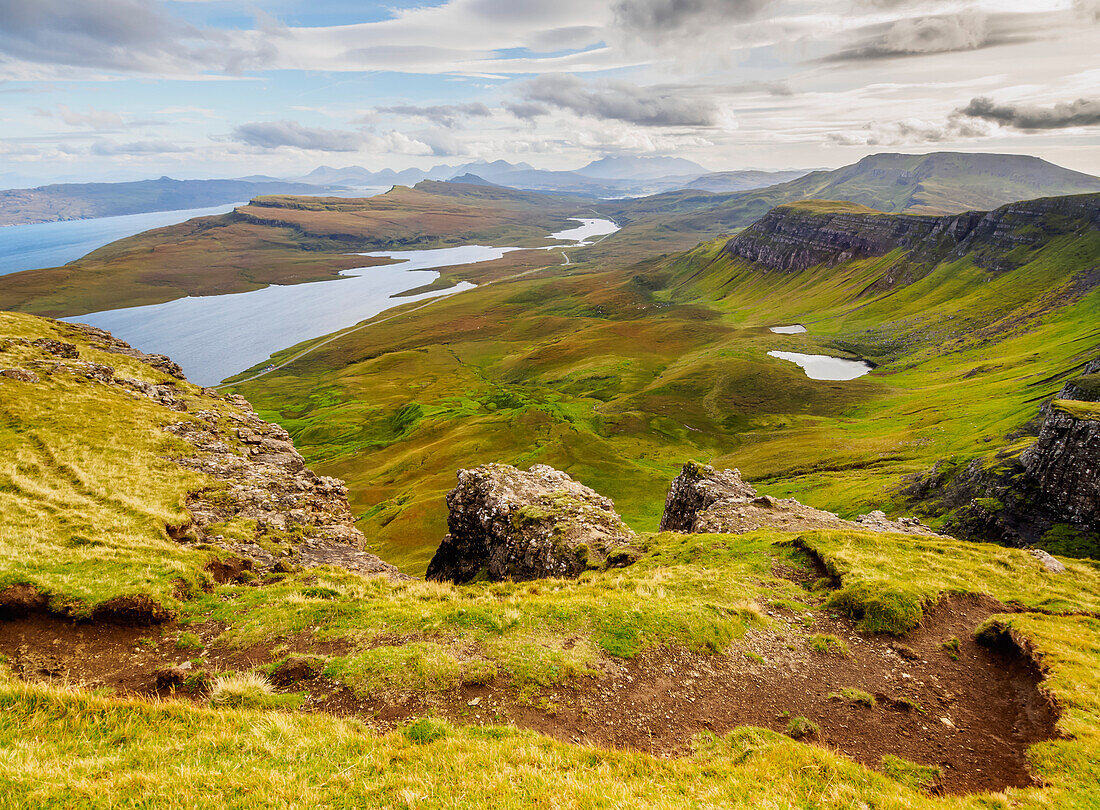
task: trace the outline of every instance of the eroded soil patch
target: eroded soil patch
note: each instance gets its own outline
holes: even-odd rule
[[[713,656],[672,649],[653,650],[627,662],[607,661],[604,674],[567,686],[548,689],[522,700],[502,683],[470,687],[445,695],[406,694],[360,701],[349,690],[315,691],[315,709],[358,715],[385,729],[431,711],[461,723],[511,723],[575,743],[643,750],[663,757],[688,754],[693,736],[701,732],[723,734],[741,725],[763,726],[783,733],[792,719],[800,715],[819,725],[822,733],[811,742],[833,748],[875,769],[886,753],[942,769],[936,790],[948,793],[991,791],[1034,784],[1025,759],[1028,745],[1055,737],[1056,708],[1038,686],[1042,676],[1036,664],[1015,650],[989,649],[972,640],[973,629],[990,615],[1008,610],[996,600],[957,596],[929,610],[921,627],[900,641],[859,633],[845,618],[818,612],[812,626],[776,614],[778,628],[748,634],[730,654]],[[834,636],[847,647],[848,656],[811,649],[813,635]],[[856,689],[875,697],[874,707],[840,696],[841,689]]]
[[[784,732],[793,717],[805,717],[820,726],[820,734],[807,741],[833,748],[875,769],[887,753],[942,770],[937,790],[949,793],[988,791],[1033,784],[1024,753],[1029,745],[1055,736],[1056,708],[1038,687],[1042,676],[1034,662],[1013,648],[989,649],[973,641],[972,632],[987,616],[1009,610],[991,598],[952,597],[927,611],[921,627],[901,640],[862,634],[845,618],[822,609],[803,615],[771,610],[772,628],[747,634],[725,655],[705,655],[681,649],[655,649],[628,661],[603,659],[600,675],[522,695],[503,679],[438,694],[385,694],[364,699],[312,667],[286,668],[276,678],[280,690],[308,692],[303,709],[357,717],[383,731],[430,712],[464,724],[510,723],[574,743],[648,751],[661,757],[688,754],[693,736],[701,732],[724,733],[745,724]],[[157,683],[156,672],[198,656],[205,672],[243,670],[296,654],[343,655],[351,649],[340,643],[317,643],[306,634],[282,641],[277,655],[266,644],[238,650],[219,647],[216,641],[223,628],[213,623],[183,629],[200,640],[203,652],[177,647],[180,629],[172,624],[146,628],[99,623],[76,623],[52,616],[35,614],[0,622],[0,652],[21,678],[109,687],[121,694],[173,694]],[[840,693],[847,688],[875,697],[873,707],[864,704]],[[177,697],[202,700],[202,692],[178,691]]]

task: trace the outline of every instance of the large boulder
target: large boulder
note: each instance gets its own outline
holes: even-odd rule
[[[794,499],[779,499],[766,495],[761,496],[742,479],[738,470],[720,470],[694,462],[688,462],[670,486],[660,527],[662,531],[733,534],[768,528],[783,531],[801,531],[823,529],[834,529],[928,535],[936,535],[934,531],[913,518],[888,519],[880,510],[861,516],[854,522],[842,519],[834,513],[807,506]]]
[[[683,467],[680,474],[672,483],[666,499],[665,507],[660,526],[661,531],[693,532],[698,515],[720,501],[749,502],[758,496],[754,488],[743,481],[737,469],[719,471],[708,465],[703,465],[696,462],[688,462]]]
[[[544,465],[535,465],[525,472],[508,465],[492,464],[458,472],[458,485],[447,495],[449,533],[443,540],[427,569],[427,579],[463,583],[478,579],[501,580],[527,580],[550,577],[575,578],[588,569],[628,564],[636,559],[635,533],[622,522],[611,501],[559,471]]]

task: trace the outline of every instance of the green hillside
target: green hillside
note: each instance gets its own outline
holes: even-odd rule
[[[726,239],[708,243],[684,255],[618,272],[587,263],[549,277],[538,274],[507,280],[356,331],[240,388],[268,417],[288,428],[308,460],[347,482],[360,527],[384,557],[414,573],[421,572],[446,528],[442,497],[453,485],[454,469],[486,462],[551,464],[612,498],[636,530],[656,529],[662,504],[646,494],[663,488],[687,456],[740,469],[772,495],[790,496],[848,517],[878,506],[906,508],[897,488],[944,458],[968,459],[1000,449],[1083,362],[1100,352],[1100,297],[1092,274],[1100,249],[1094,195],[1003,208],[973,231],[960,256],[940,241],[783,273],[728,255]],[[933,228],[934,217],[886,217],[827,206],[825,211],[786,208],[781,217],[814,235],[815,221],[836,232],[838,215],[862,238],[892,221]],[[844,382],[811,380],[795,365],[766,355],[776,349],[871,359],[878,367],[868,376]],[[810,328],[802,335],[773,335],[768,326],[794,323]],[[309,345],[276,355],[289,358]]]
[[[777,205],[809,199],[844,200],[885,212],[927,214],[957,213],[969,210],[987,210],[1015,201],[1055,195],[1068,195],[1100,191],[1100,178],[1063,168],[1035,157],[997,154],[939,153],[912,155],[884,153],[869,156],[851,165],[834,170],[813,172],[792,181],[752,191],[724,194],[695,191],[680,191],[632,200],[605,203],[601,209],[628,224],[619,239],[630,237],[651,239],[659,251],[668,250],[661,245],[685,247],[704,237],[735,231],[752,223]]]
[[[217,500],[217,486],[172,459],[218,450],[182,424],[214,425],[235,449],[243,405],[175,379],[159,359],[133,356],[101,335],[27,315],[0,313],[0,440],[7,451],[0,466],[0,745],[6,753],[0,806],[118,807],[125,806],[236,807],[300,806],[517,807],[550,802],[579,807],[848,807],[1013,808],[1088,807],[1098,802],[1100,571],[1092,562],[1065,560],[1066,574],[1050,574],[1027,552],[936,538],[854,532],[756,532],[745,535],[646,534],[643,557],[627,569],[587,572],[578,579],[451,585],[356,574],[332,566],[224,574],[232,557],[213,545],[195,544],[183,530],[197,495]],[[659,504],[663,486],[644,493]]]

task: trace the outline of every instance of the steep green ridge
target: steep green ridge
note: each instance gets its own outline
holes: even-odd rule
[[[619,239],[634,233],[652,239],[659,249],[662,243],[685,245],[682,240],[731,232],[754,222],[776,206],[794,201],[818,199],[847,201],[885,212],[928,214],[958,213],[969,210],[988,210],[1010,202],[1047,196],[1100,192],[1100,178],[1065,169],[1035,157],[991,154],[941,153],[914,155],[884,153],[868,156],[854,164],[834,170],[813,172],[795,180],[757,190],[727,194],[713,194],[697,191],[680,191],[633,200],[604,203],[601,209],[629,224]]]
[[[855,236],[875,234],[883,221],[920,227],[907,246],[879,241],[874,254],[784,272],[731,254],[729,240],[714,241],[673,259],[641,263],[623,273],[591,264],[496,283],[340,338],[279,371],[240,387],[265,415],[288,428],[311,463],[348,481],[359,524],[384,558],[419,573],[446,529],[441,496],[453,486],[455,468],[490,462],[551,464],[614,499],[621,514],[638,530],[656,529],[661,504],[645,494],[665,486],[686,457],[739,468],[771,494],[787,496],[849,516],[884,505],[905,508],[896,487],[941,459],[992,452],[1035,414],[1035,403],[1059,390],[1062,379],[1100,347],[1097,196],[1039,200],[940,222],[936,218],[866,214],[833,204],[781,209],[776,215],[810,243],[836,236],[841,216]],[[867,357],[879,366],[872,375],[847,382],[812,381],[795,365],[766,355],[776,349]],[[767,326],[802,322],[811,329],[807,335],[774,335]],[[733,241],[766,244],[771,237],[764,222]]]

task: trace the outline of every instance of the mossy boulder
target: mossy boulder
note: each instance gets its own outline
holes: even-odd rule
[[[458,472],[458,485],[447,495],[449,533],[443,540],[427,569],[427,578],[462,583],[478,579],[501,580],[527,580],[552,577],[575,578],[586,570],[622,565],[637,558],[635,534],[616,513],[611,501],[570,478],[567,474],[544,465],[534,465],[527,472],[508,465],[492,464]]]
[[[669,490],[660,526],[660,531],[672,531],[689,532],[696,531],[695,524],[698,516],[720,501],[751,502],[757,495],[756,490],[743,481],[738,470],[720,470],[690,460],[683,467],[680,474],[672,483]]]

